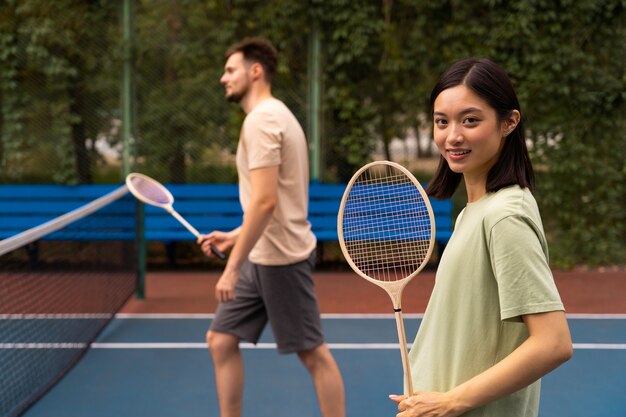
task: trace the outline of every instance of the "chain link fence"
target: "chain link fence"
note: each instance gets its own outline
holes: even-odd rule
[[[511,72],[532,130],[527,132],[540,178],[537,199],[544,210],[554,256],[565,266],[580,263],[623,263],[623,227],[604,227],[623,224],[620,206],[623,200],[623,162],[615,151],[622,143],[624,95],[623,69],[615,57],[624,57],[624,7],[618,0],[576,2],[566,10],[542,1],[496,3],[484,1],[480,17],[470,7],[425,1],[393,2],[330,0],[326,1],[186,0],[5,0],[0,3],[0,183],[120,183],[128,170],[140,171],[164,183],[236,183],[234,156],[244,112],[236,105],[226,101],[220,81],[227,47],[245,36],[262,36],[272,40],[279,51],[279,66],[272,92],[289,106],[304,127],[310,140],[312,180],[329,183],[345,183],[359,166],[372,159],[390,159],[405,165],[423,182],[430,178],[437,162],[427,111],[429,90],[443,69],[454,60],[468,55],[491,56]],[[586,190],[584,212],[577,208],[581,187]],[[455,200],[457,212],[464,204],[462,191]],[[469,29],[466,16],[476,20]],[[597,182],[598,175],[608,181]]]
[[[244,116],[240,108],[224,99],[224,90],[220,83],[226,47],[239,39],[225,21],[228,10],[203,8],[184,1],[137,1],[132,10],[132,45],[124,45],[121,2],[94,2],[29,0],[5,2],[1,7],[0,38],[0,95],[2,102],[0,118],[0,183],[113,183],[122,181],[124,167],[124,144],[128,143],[131,169],[145,173],[165,183],[236,183],[234,159],[240,126]],[[276,45],[281,56],[273,93],[288,105],[309,133],[315,117],[311,108],[311,62],[324,62],[323,56],[310,57],[310,32],[303,31],[288,43],[283,39]],[[313,179],[325,182],[346,182],[357,163],[348,159],[351,153],[345,138],[362,135],[361,141],[373,157],[383,157],[385,150],[381,143],[371,142],[362,125],[355,129],[338,122],[333,111],[322,104],[321,117],[318,121],[319,140],[311,145],[311,154],[318,151],[319,168]],[[409,133],[406,138],[392,140],[390,154],[395,159],[413,159],[419,146],[430,155],[429,142]],[[129,46],[132,70],[129,81],[124,79],[125,46]],[[132,102],[132,112],[125,117],[122,113],[122,103],[127,96]],[[123,138],[123,123],[130,123],[131,138]],[[122,88],[126,80],[133,88],[125,97]]]

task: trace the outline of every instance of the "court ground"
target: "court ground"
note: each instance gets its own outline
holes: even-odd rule
[[[204,335],[216,306],[211,293],[219,273],[185,272],[148,273],[146,300],[131,299],[75,367],[37,403],[25,413],[24,417],[215,417],[219,416],[212,366],[204,341]],[[567,308],[576,353],[570,361],[543,379],[540,417],[624,417],[626,410],[626,398],[623,390],[626,385],[626,274],[622,268],[606,272],[555,272],[555,278]],[[375,417],[396,416],[395,406],[386,395],[402,391],[402,372],[394,320],[387,295],[381,290],[351,273],[317,272],[315,276],[326,337],[344,377],[348,417]],[[265,417],[296,415],[303,417],[320,417],[313,388],[306,373],[294,355],[277,355],[270,331],[265,331],[259,345],[241,344],[246,370],[246,385],[244,393],[244,416]],[[427,271],[411,283],[405,292],[404,305],[406,329],[409,340],[415,335],[434,280],[434,273]]]
[[[216,305],[212,292],[220,272],[149,272],[146,281],[146,296],[144,300],[131,299],[123,309],[122,313],[213,313]],[[594,270],[554,271],[555,280],[568,313],[626,313],[626,267],[612,267],[602,271]],[[354,272],[335,272],[317,271],[314,277],[322,313],[393,313],[388,295],[376,286],[360,278]],[[423,313],[434,284],[435,273],[430,269],[419,274],[406,288],[403,295],[403,312],[408,313]]]

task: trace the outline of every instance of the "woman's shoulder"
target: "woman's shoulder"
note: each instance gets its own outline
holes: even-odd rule
[[[539,213],[536,201],[531,191],[527,188],[523,188],[518,185],[513,185],[501,189],[493,193],[485,210],[485,219],[489,223],[494,224],[505,218],[512,216],[528,218],[536,222],[539,218]]]

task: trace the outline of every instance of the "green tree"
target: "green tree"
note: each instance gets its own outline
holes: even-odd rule
[[[501,0],[460,1],[394,0],[228,0],[135,0],[137,168],[165,182],[234,182],[236,177],[233,158],[243,115],[238,106],[226,102],[220,81],[226,47],[246,36],[265,36],[279,49],[280,62],[273,92],[288,104],[304,126],[307,121],[308,49],[310,33],[316,29],[321,37],[323,181],[345,182],[380,143],[387,159],[391,139],[404,136],[407,127],[418,127],[423,115],[430,115],[429,92],[443,70],[456,60],[470,56],[489,57],[503,66],[514,80],[528,128],[527,136],[538,175],[537,197],[545,219],[555,265],[626,263],[626,223],[623,212],[626,192],[626,167],[619,151],[625,146],[626,23],[623,0],[526,0],[518,3]],[[52,180],[59,182],[119,181],[119,167],[103,159],[93,142],[100,137],[115,148],[120,138],[111,126],[118,123],[121,58],[119,7],[118,2],[65,0],[5,0],[0,6],[0,181]]]
[[[107,95],[106,90],[113,85],[110,81],[111,55],[100,42],[111,34],[111,22],[116,22],[117,11],[104,3],[67,0],[51,2],[40,0],[8,1],[0,5],[0,42],[4,48],[0,58],[0,92],[2,99],[2,163],[5,181],[25,179],[67,182],[92,182],[93,145],[100,132],[107,127],[111,113],[111,99],[117,104],[117,89]]]

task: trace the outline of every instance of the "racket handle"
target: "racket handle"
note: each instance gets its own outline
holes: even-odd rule
[[[212,253],[223,261],[226,257],[227,256],[214,245],[212,244],[210,246]]]
[[[190,224],[178,213],[174,209],[170,208],[168,211],[182,224],[197,238],[199,239],[201,235],[194,227]],[[216,247],[215,245],[211,244],[210,246],[211,250],[216,256],[222,260],[226,258],[225,254]]]
[[[413,394],[413,388],[411,371],[408,356],[408,352],[403,318],[401,309],[399,308],[394,309],[396,321],[401,354],[404,373],[405,381],[405,395],[409,396]]]

